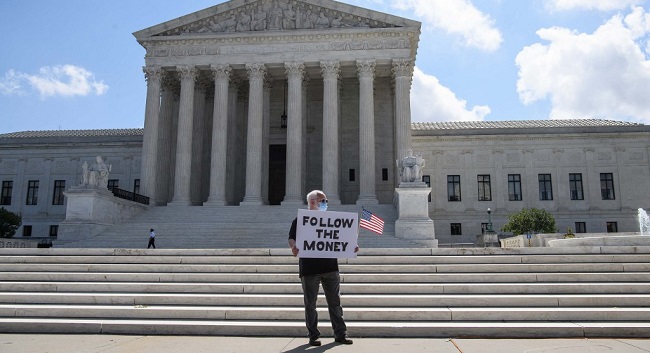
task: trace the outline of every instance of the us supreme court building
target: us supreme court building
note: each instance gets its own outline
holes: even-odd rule
[[[25,131],[0,135],[0,180],[2,184],[1,206],[23,215],[23,225],[16,236],[56,236],[57,224],[65,219],[66,200],[61,192],[80,184],[82,164],[100,155],[112,166],[109,185],[150,197],[150,207],[249,206],[303,208],[305,194],[311,189],[323,189],[332,205],[394,206],[400,178],[395,161],[406,156],[410,148],[426,160],[422,178],[431,189],[426,212],[435,223],[435,237],[441,244],[470,242],[485,229],[488,207],[496,230],[507,221],[508,214],[529,207],[543,208],[555,216],[560,232],[571,226],[576,232],[638,232],[637,208],[650,208],[650,127],[642,124],[599,119],[539,121],[530,120],[441,123],[413,123],[410,107],[410,91],[421,26],[419,22],[328,0],[232,0],[133,33],[145,50],[144,71],[146,86],[144,129]],[[142,117],[134,117],[136,125],[142,125]]]

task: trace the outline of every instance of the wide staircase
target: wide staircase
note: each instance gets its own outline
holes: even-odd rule
[[[364,248],[356,259],[340,260],[342,301],[349,332],[352,337],[650,337],[650,247],[593,247],[589,248],[465,249],[389,248]],[[297,261],[286,248],[264,249],[170,249],[150,250],[118,249],[0,249],[0,333],[55,333],[273,336],[306,337],[300,281],[297,275]],[[332,335],[324,298],[319,296],[320,327],[324,336]]]
[[[55,247],[76,248],[146,248],[150,228],[156,229],[156,247],[162,249],[257,248],[279,248],[287,246],[288,233],[291,223],[297,214],[297,208],[284,206],[225,206],[219,207],[197,206],[165,206],[152,207],[122,224],[113,225],[99,235],[78,241],[71,242],[55,241]],[[361,228],[359,242],[360,247],[387,248],[422,247],[419,244],[395,237],[395,222],[398,213],[393,205],[374,205],[370,210],[385,221],[384,235],[377,236]],[[332,211],[361,213],[361,207],[354,205],[332,206]]]

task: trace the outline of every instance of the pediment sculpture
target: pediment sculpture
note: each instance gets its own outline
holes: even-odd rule
[[[158,36],[171,36],[189,34],[220,33],[249,32],[273,30],[298,30],[340,28],[352,27],[369,28],[392,28],[397,26],[384,22],[311,4],[298,1],[278,0],[262,0],[256,2],[243,5],[182,26],[173,28],[158,34]]]
[[[396,161],[399,172],[401,182],[422,182],[422,169],[425,165],[425,160],[419,155],[413,156],[413,151],[409,149],[408,154],[405,158]]]

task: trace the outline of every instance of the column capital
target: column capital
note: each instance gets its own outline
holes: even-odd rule
[[[357,70],[359,78],[374,78],[375,68],[376,63],[375,60],[356,60]]]
[[[284,63],[286,75],[290,78],[293,76],[299,79],[302,79],[305,72],[305,68],[304,63],[300,62],[286,62]]]
[[[189,66],[185,65],[183,66],[178,66],[177,69],[178,74],[180,79],[183,80],[190,80],[194,81],[198,77],[199,73],[198,69],[194,66]]]
[[[249,63],[247,64],[246,65],[246,69],[248,76],[249,80],[254,79],[262,79],[266,76],[267,70],[267,69],[264,63]]]
[[[320,65],[324,79],[337,79],[339,78],[340,70],[340,65],[339,61],[322,61],[321,60]]]
[[[410,78],[412,76],[414,67],[414,61],[411,59],[392,59],[392,72],[395,77],[406,77]]]
[[[157,81],[161,79],[163,72],[162,68],[158,66],[143,66],[142,68],[145,76],[145,80],[148,82],[155,80]]]
[[[232,70],[231,66],[226,64],[220,64],[216,65],[210,65],[210,68],[212,73],[212,77],[213,77],[215,81],[219,79],[225,79],[230,80],[231,76]]]

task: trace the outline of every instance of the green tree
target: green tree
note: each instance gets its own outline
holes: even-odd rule
[[[22,223],[22,219],[19,215],[9,211],[2,207],[0,210],[0,238],[12,238],[16,231]]]
[[[511,232],[516,235],[524,234],[530,231],[538,233],[554,233],[558,231],[554,217],[544,209],[529,208],[531,209],[523,209],[519,212],[513,213],[508,216],[509,220],[501,229],[503,231]]]

